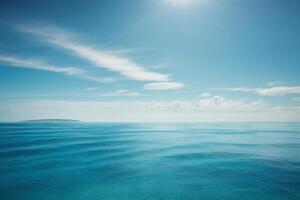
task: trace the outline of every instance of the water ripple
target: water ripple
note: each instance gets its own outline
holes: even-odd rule
[[[300,125],[296,123],[172,123],[165,124],[161,123],[40,123],[0,123],[0,199],[75,199],[173,199],[249,199],[300,199]]]

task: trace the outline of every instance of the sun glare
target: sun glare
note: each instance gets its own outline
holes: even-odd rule
[[[196,3],[194,2],[198,0],[165,0],[168,4],[176,6],[188,6],[194,3]]]

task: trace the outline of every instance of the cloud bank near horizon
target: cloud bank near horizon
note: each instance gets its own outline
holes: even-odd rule
[[[214,96],[210,97],[202,98],[197,101],[184,101],[180,100],[162,101],[73,101],[51,100],[32,100],[10,101],[2,104],[3,108],[0,116],[0,120],[8,121],[48,118],[65,118],[76,119],[84,121],[159,121],[163,122],[172,121],[257,121],[299,121],[300,117],[300,107],[294,106],[272,106],[267,102],[260,100],[256,101],[236,100],[230,99],[220,96]]]

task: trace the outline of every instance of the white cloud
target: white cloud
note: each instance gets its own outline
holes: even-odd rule
[[[73,35],[70,33],[61,29],[52,27],[45,27],[19,26],[17,29],[20,31],[33,34],[39,36],[44,40],[59,47],[70,50],[77,55],[94,63],[97,67],[120,73],[122,75],[134,80],[141,81],[169,81],[169,76],[165,74],[154,72],[148,71],[138,64],[134,62],[130,59],[126,57],[119,56],[103,51],[97,50],[92,47],[85,45],[73,40]]]
[[[224,90],[232,91],[247,92],[254,92],[255,90],[256,89],[251,89],[243,87],[240,87],[236,88],[229,88]]]
[[[12,66],[23,68],[29,68],[33,69],[49,71],[53,72],[64,73],[69,75],[82,74],[83,72],[81,69],[72,67],[60,67],[52,65],[47,64],[37,60],[28,59],[24,59],[11,56],[4,55],[0,55],[0,61],[3,62],[7,63]]]
[[[292,87],[288,86],[278,86],[278,87],[260,88],[243,88],[245,87],[237,88],[230,88],[225,90],[232,91],[249,92],[250,92],[265,96],[277,96],[291,94],[300,94],[300,86],[296,86]]]
[[[266,102],[260,101],[251,101],[251,102],[243,100],[236,100],[228,99],[224,97],[220,96],[213,96],[213,97],[201,99],[198,103],[198,105],[201,110],[206,110],[213,111],[211,110],[226,111],[253,111],[262,110],[268,108],[269,108],[269,106]]]
[[[205,92],[201,94],[201,97],[210,97],[211,95],[211,93],[207,92]]]
[[[91,87],[89,88],[85,88],[84,91],[94,91],[98,89],[98,88]]]
[[[11,67],[27,68],[31,69],[47,71],[59,73],[62,73],[68,75],[76,76],[81,78],[90,80],[98,82],[110,82],[114,80],[110,78],[107,78],[95,77],[87,74],[83,69],[72,67],[62,67],[54,65],[48,64],[39,60],[21,58],[13,56],[4,55],[0,55],[0,62],[6,63],[7,64]]]
[[[177,82],[156,82],[152,83],[149,83],[144,85],[144,89],[149,90],[171,90],[180,89],[184,87],[184,84]]]
[[[119,90],[117,91],[112,93],[108,93],[99,95],[99,96],[106,97],[110,97],[125,96],[140,96],[140,93],[127,90]]]
[[[264,88],[260,88],[256,89],[256,93],[261,94],[259,95],[272,96],[282,95],[291,94],[300,94],[300,86],[295,87],[281,86],[279,87]]]

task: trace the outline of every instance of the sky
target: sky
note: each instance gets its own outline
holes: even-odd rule
[[[121,122],[210,121],[300,121],[300,2],[296,0],[139,0],[91,0],[86,2],[77,0],[49,1],[29,0],[25,1],[11,0],[1,0],[0,5],[0,121],[14,121],[51,118],[74,119],[85,121]]]

